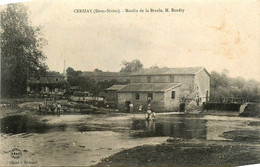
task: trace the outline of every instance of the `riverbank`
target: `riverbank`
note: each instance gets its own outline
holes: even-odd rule
[[[237,166],[260,163],[260,145],[236,142],[226,141],[184,141],[172,140],[174,141],[153,146],[151,145],[146,145],[137,147],[117,153],[109,157],[102,160],[103,161],[95,166]]]

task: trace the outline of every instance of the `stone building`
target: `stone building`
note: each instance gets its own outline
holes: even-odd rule
[[[143,110],[146,111],[148,103],[148,98],[149,100],[153,110],[157,112],[170,111],[177,111],[179,106],[179,97],[181,83],[130,83],[117,91],[118,93],[118,107],[119,111],[124,111],[129,112],[130,110],[129,104],[130,106],[131,102],[134,106],[134,111],[138,111],[141,104]]]
[[[202,102],[206,101],[206,96],[210,94],[210,75],[206,69],[201,67],[186,67],[182,68],[168,68],[146,69],[142,69],[136,72],[130,74],[130,83],[181,83],[181,88],[180,98],[183,97],[195,98],[195,96],[201,99],[201,103]]]
[[[94,80],[99,82],[108,81],[117,80],[118,82],[122,82],[129,83],[130,79],[129,73],[123,72],[93,72],[87,71],[82,73],[82,76],[87,77]]]
[[[187,99],[195,100],[200,104],[208,99],[210,92],[210,75],[205,68],[199,67],[186,67],[184,68],[164,68],[146,69],[142,69],[136,72],[130,74],[130,84],[118,90],[118,108],[120,111],[129,110],[129,104],[134,104],[135,110],[138,106],[142,105],[145,110],[146,105],[147,107],[148,98],[152,98],[151,103],[153,108],[156,112],[167,111],[174,111],[179,110],[179,106],[182,101]]]
[[[113,108],[117,108],[118,98],[118,94],[117,92],[122,88],[126,86],[127,85],[114,85],[106,89],[107,94],[106,97],[106,102],[109,106],[109,107]]]

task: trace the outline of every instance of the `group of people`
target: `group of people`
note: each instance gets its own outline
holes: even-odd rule
[[[140,105],[135,108],[134,109],[134,105],[135,104],[131,103],[129,105],[129,111],[127,106],[126,105],[125,110],[126,111],[127,111],[131,113],[135,111],[140,111],[141,113],[143,109],[142,105]]]
[[[61,112],[61,104],[59,103],[53,103],[51,106],[47,107],[47,108],[42,106],[42,104],[39,104],[38,106],[38,110],[40,114],[45,113],[47,113],[49,110],[54,116],[56,110],[57,117],[58,116],[60,116]]]
[[[150,120],[155,119],[156,115],[155,117],[155,113],[152,109],[151,103],[152,102],[148,101],[146,115],[145,116],[146,120]],[[134,106],[131,102],[129,105],[130,113],[132,113],[134,109]],[[140,104],[137,108],[138,111],[142,112],[143,110],[143,106],[141,105]]]

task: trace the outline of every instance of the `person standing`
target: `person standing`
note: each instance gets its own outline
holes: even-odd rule
[[[55,103],[53,102],[50,109],[51,109],[52,115],[55,115],[55,111],[56,107]]]
[[[146,119],[149,120],[151,119],[152,110],[151,109],[151,104],[149,103],[148,102],[147,109]]]
[[[130,113],[134,112],[133,111],[134,105],[132,103],[129,105],[130,109]]]
[[[196,95],[196,100],[197,106],[199,106],[199,102],[200,102],[199,98],[199,94]]]
[[[142,106],[141,104],[138,108],[138,111],[141,112],[142,112]]]
[[[40,115],[42,112],[42,107],[40,103],[38,106],[38,111]]]
[[[59,102],[57,105],[57,116],[60,116],[61,108],[61,104]]]
[[[209,95],[207,90],[206,92],[206,102],[210,101],[209,100]]]
[[[156,115],[155,117],[155,113],[152,109],[152,107],[151,103],[148,103],[147,108],[147,117],[146,115],[147,120],[155,119]]]

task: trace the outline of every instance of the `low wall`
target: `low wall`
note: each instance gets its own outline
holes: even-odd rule
[[[208,102],[204,102],[203,105],[203,109],[206,110],[213,110],[228,111],[239,111],[241,104],[242,103],[224,103]]]

